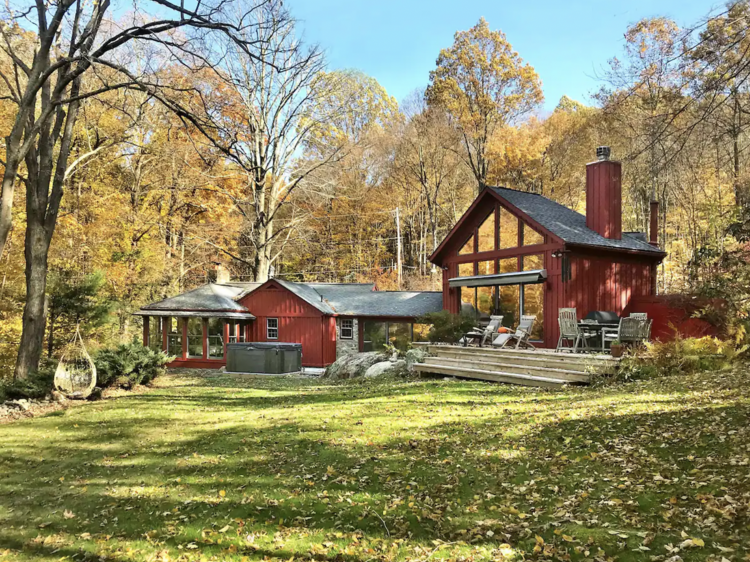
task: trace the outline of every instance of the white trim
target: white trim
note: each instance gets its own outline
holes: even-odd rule
[[[278,340],[279,334],[279,318],[267,318],[266,325],[266,329],[267,333],[266,337],[270,340]],[[276,334],[275,336],[271,336],[271,330],[275,330]],[[270,325],[271,321],[275,322],[275,326]]]
[[[340,338],[343,340],[354,340],[354,320],[345,318],[340,320],[341,324],[340,329]],[[344,329],[349,330],[349,335],[347,336],[344,335]],[[349,323],[349,326],[344,326],[345,321]]]

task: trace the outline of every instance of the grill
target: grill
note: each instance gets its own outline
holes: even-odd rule
[[[238,373],[269,374],[275,374],[292,373],[301,371],[302,344],[293,343],[270,342],[227,343],[227,372]]]

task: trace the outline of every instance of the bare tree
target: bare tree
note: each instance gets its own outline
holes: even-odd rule
[[[0,252],[4,247],[12,225],[12,208],[15,184],[20,180],[26,187],[26,301],[23,318],[23,330],[15,372],[16,378],[23,378],[39,364],[45,327],[45,298],[48,252],[54,233],[66,178],[79,110],[84,101],[115,89],[130,88],[146,92],[213,139],[217,139],[212,123],[184,101],[184,93],[163,80],[161,70],[173,64],[189,65],[194,68],[217,68],[209,39],[214,33],[229,38],[234,47],[252,59],[257,45],[248,40],[247,28],[266,26],[257,12],[263,12],[265,0],[246,5],[236,0],[186,1],[155,0],[138,2],[136,9],[122,25],[107,20],[107,15],[118,10],[110,0],[61,0],[49,3],[38,0],[27,5],[22,2],[6,4],[6,12],[0,24],[0,49],[10,61],[9,70],[0,72],[6,98],[18,105],[15,121],[5,143],[6,158],[0,197]],[[137,45],[146,56],[135,60],[129,56]],[[161,16],[150,18],[149,12]],[[232,7],[232,18],[227,17]]]

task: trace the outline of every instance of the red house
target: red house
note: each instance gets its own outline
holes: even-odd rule
[[[652,296],[656,291],[656,268],[665,256],[656,243],[656,220],[658,204],[652,203],[651,241],[642,233],[622,232],[621,163],[609,160],[609,147],[600,147],[597,151],[599,160],[586,166],[586,216],[540,195],[499,187],[488,187],[480,194],[429,259],[443,269],[443,307],[449,311],[472,310],[481,317],[502,313],[506,326],[515,326],[521,314],[535,314],[537,319],[533,337],[541,347],[555,348],[559,335],[557,315],[558,308],[576,308],[580,319],[594,310],[613,311],[621,315],[633,297]]]
[[[423,330],[413,328],[417,318],[427,313],[442,310],[442,297],[440,292],[378,291],[373,284],[295,283],[273,278],[263,284],[234,282],[210,283],[191,291],[146,306],[136,313],[143,317],[143,343],[164,350],[177,358],[169,366],[205,368],[218,368],[226,364],[226,344],[237,342],[261,342],[276,341],[302,344],[302,363],[304,367],[324,367],[334,362],[338,356],[348,353],[381,349],[388,342],[398,347],[405,347],[408,341],[419,340]]]

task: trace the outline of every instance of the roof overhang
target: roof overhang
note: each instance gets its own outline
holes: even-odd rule
[[[449,285],[451,288],[460,287],[477,287],[524,284],[536,284],[544,282],[547,278],[547,269],[540,269],[528,271],[463,277],[449,279]]]
[[[217,311],[212,311],[208,310],[204,311],[165,310],[152,310],[142,309],[132,314],[140,316],[171,317],[186,317],[217,318],[247,320],[255,320],[255,316],[247,312]]]

